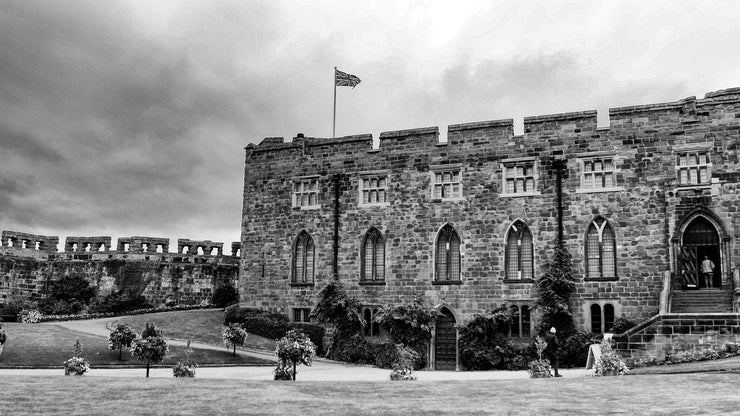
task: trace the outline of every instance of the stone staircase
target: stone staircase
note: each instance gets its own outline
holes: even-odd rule
[[[674,314],[679,313],[733,313],[733,295],[731,291],[720,289],[687,290],[677,290],[673,292],[670,313]]]

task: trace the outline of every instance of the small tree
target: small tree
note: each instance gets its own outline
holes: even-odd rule
[[[153,324],[147,323],[145,329],[140,336],[132,341],[130,348],[131,355],[138,360],[146,362],[146,377],[149,377],[149,373],[150,365],[156,363],[163,361],[168,351],[168,346],[163,337],[163,332],[156,329]]]
[[[570,308],[570,295],[575,289],[575,281],[571,255],[562,241],[557,242],[552,259],[545,265],[542,277],[537,280],[539,291],[539,299],[536,304],[542,308],[542,317],[540,325],[540,332],[545,332],[551,327],[556,327],[558,331],[565,338],[574,331],[574,327],[572,315]]]
[[[227,327],[223,329],[222,336],[223,341],[227,348],[232,345],[233,349],[233,355],[236,356],[235,351],[237,345],[243,346],[246,340],[247,336],[247,332],[243,329],[241,325],[236,323],[232,323]]]
[[[277,341],[275,352],[279,360],[277,369],[275,371],[275,379],[281,379],[292,368],[292,380],[295,381],[297,364],[302,364],[310,366],[316,353],[316,346],[307,335],[298,329],[293,329],[287,332],[285,336]]]
[[[314,308],[311,312],[311,317],[322,323],[334,326],[337,332],[335,338],[348,337],[360,332],[365,324],[364,320],[361,315],[361,304],[357,299],[348,295],[340,281],[333,279],[319,292],[319,300]]]
[[[180,378],[178,377],[194,378],[197,365],[194,361],[189,358],[192,352],[190,337],[187,340],[185,352],[186,356],[184,361],[179,361],[173,368],[173,377]]]
[[[109,350],[113,351],[117,349],[119,351],[119,355],[118,359],[121,360],[121,352],[124,347],[129,348],[133,340],[136,339],[136,334],[130,326],[122,324],[118,324],[115,330],[110,333],[108,342]]]

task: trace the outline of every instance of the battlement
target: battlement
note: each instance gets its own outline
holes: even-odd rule
[[[15,254],[23,252],[29,252],[56,253],[58,250],[57,246],[59,242],[59,238],[55,236],[38,235],[13,231],[2,231],[2,244],[3,252],[13,253]]]
[[[142,255],[145,259],[147,255],[160,254],[164,257],[173,257],[168,255],[179,254],[179,257],[199,256],[208,256],[219,257],[224,256],[223,249],[224,243],[205,240],[178,239],[178,252],[170,253],[170,240],[166,238],[142,236],[122,237],[118,238],[116,248],[112,248],[112,236],[70,236],[65,239],[61,258],[66,257],[71,259],[106,258],[116,258],[120,255]],[[23,257],[48,258],[50,254],[57,258],[59,240],[59,236],[52,236],[38,235],[13,231],[2,231],[2,241],[0,245],[0,254],[16,255]],[[231,242],[232,257],[240,256],[241,242]]]
[[[201,255],[210,256],[223,256],[223,242],[213,242],[209,240],[200,240],[178,239],[178,248],[177,252],[183,254]]]
[[[700,117],[723,118],[722,113],[738,113],[737,104],[740,100],[740,88],[730,88],[706,93],[704,98],[688,97],[677,101],[609,108],[610,124],[609,128],[597,128],[597,110],[530,116],[524,118],[524,135],[514,136],[513,119],[502,119],[449,125],[447,142],[439,143],[439,126],[380,132],[378,149],[372,149],[372,135],[364,134],[334,138],[314,138],[299,134],[288,143],[283,137],[266,137],[257,145],[247,145],[247,159],[270,160],[277,158],[293,159],[309,155],[325,155],[328,159],[338,154],[354,156],[358,159],[366,157],[367,153],[408,153],[422,149],[433,149],[439,146],[448,146],[452,152],[456,147],[469,146],[501,147],[509,142],[525,142],[530,138],[544,138],[562,134],[567,137],[563,140],[579,140],[574,134],[620,135],[623,130],[655,124],[674,123],[678,126],[698,122]],[[710,107],[711,113],[701,107]]]

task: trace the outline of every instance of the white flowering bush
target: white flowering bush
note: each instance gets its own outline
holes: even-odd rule
[[[595,359],[594,364],[595,375],[599,376],[610,375],[622,375],[628,373],[629,369],[613,348],[611,340],[606,339],[601,342],[601,355]]]
[[[89,362],[83,358],[83,352],[82,345],[77,338],[74,345],[73,357],[65,361],[64,364],[65,375],[76,375],[81,376],[85,374],[90,368]]]
[[[19,314],[20,319],[22,323],[39,323],[42,319],[42,314],[38,310],[32,309],[30,310],[22,310]]]
[[[162,331],[156,329],[153,324],[147,323],[145,329],[140,336],[133,340],[130,346],[130,352],[132,356],[138,360],[146,362],[146,377],[149,377],[149,373],[150,365],[163,361],[169,350],[168,345],[164,339]]]
[[[224,343],[226,347],[233,347],[233,355],[235,356],[236,345],[242,346],[246,340],[247,336],[247,333],[240,324],[232,323],[222,331],[222,338]]]
[[[541,357],[547,347],[547,342],[543,337],[537,336],[534,343],[538,357],[536,360],[533,360],[528,363],[528,370],[530,377],[534,378],[543,377],[552,377],[551,369],[552,370],[551,364],[548,359]]]
[[[395,381],[396,380],[403,381],[416,380],[416,377],[413,372],[414,362],[418,360],[418,353],[414,350],[401,344],[395,345],[396,351],[396,356],[392,364],[392,371],[390,375],[390,379]]]
[[[197,364],[189,358],[192,351],[190,338],[188,337],[185,351],[186,357],[185,361],[179,361],[173,368],[173,377],[180,378],[178,377],[195,378],[195,371],[197,367]]]
[[[109,350],[113,351],[118,349],[119,355],[118,359],[121,360],[121,352],[123,348],[129,348],[131,343],[136,337],[137,335],[131,327],[127,325],[122,324],[118,324],[115,330],[109,334],[108,343]]]
[[[310,366],[316,354],[316,346],[307,335],[298,329],[293,329],[287,332],[285,336],[277,341],[275,353],[279,360],[277,369],[275,371],[275,380],[285,378],[278,378],[278,372],[282,376],[287,373],[291,374],[293,380],[295,380],[296,372],[296,366],[299,364]]]

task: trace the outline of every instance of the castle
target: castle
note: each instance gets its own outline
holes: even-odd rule
[[[117,289],[115,282],[115,271],[122,263],[135,262],[143,266],[145,286],[142,295],[155,306],[167,304],[194,305],[210,301],[215,289],[225,284],[238,285],[238,267],[241,243],[232,243],[232,256],[223,254],[223,243],[206,240],[178,239],[176,253],[169,252],[169,239],[138,236],[118,239],[116,247],[111,246],[111,236],[81,237],[66,237],[62,252],[58,251],[59,237],[40,235],[3,230],[0,249],[0,307],[16,301],[29,301],[42,299],[48,290],[50,282],[74,273],[84,276],[97,290],[98,296],[102,297]]]
[[[364,304],[363,315],[369,322],[380,305],[407,302],[419,296],[443,314],[436,326],[430,356],[431,365],[438,369],[458,367],[456,325],[463,325],[473,315],[505,305],[515,314],[510,336],[528,338],[536,332],[536,279],[561,239],[573,257],[578,279],[571,303],[577,326],[598,333],[608,333],[618,317],[643,322],[620,339],[619,349],[636,354],[648,348],[664,352],[682,346],[713,342],[740,341],[740,249],[735,242],[740,235],[740,160],[740,87],[671,102],[609,109],[609,128],[598,128],[596,110],[525,118],[523,135],[515,135],[511,119],[449,125],[446,142],[440,142],[438,127],[382,132],[376,149],[371,134],[328,139],[298,136],[289,142],[273,136],[246,147],[240,282],[241,304],[287,314],[295,321],[305,322],[321,288],[335,276]],[[711,276],[706,271],[705,260],[711,261]],[[368,337],[379,333],[371,328]]]

